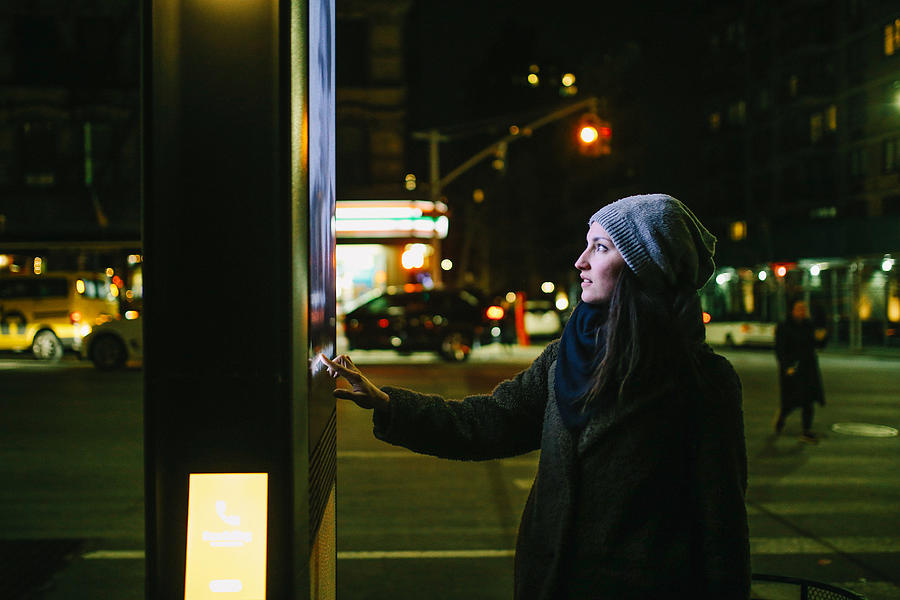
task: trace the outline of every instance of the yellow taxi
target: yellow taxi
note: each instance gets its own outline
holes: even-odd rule
[[[118,290],[104,274],[84,271],[59,272],[38,275],[30,274],[0,274],[0,350],[24,351],[30,349],[36,358],[47,360],[59,360],[66,349],[79,350],[84,337],[90,333],[93,327],[119,317]]]

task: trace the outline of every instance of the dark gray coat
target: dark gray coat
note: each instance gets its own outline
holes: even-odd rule
[[[824,388],[815,349],[822,346],[825,342],[816,342],[815,331],[811,322],[807,320],[798,322],[791,318],[787,320],[778,324],[775,331],[775,350],[779,368],[779,377],[782,411],[786,412],[792,409],[814,403],[825,404]],[[786,371],[788,367],[796,367],[796,372],[789,376]]]
[[[526,371],[498,385],[490,395],[471,396],[458,403],[396,387],[383,387],[391,400],[390,411],[375,411],[374,430],[377,438],[418,452],[452,459],[481,460],[509,457],[541,448],[538,471],[521,520],[516,548],[515,597],[520,600],[579,599],[695,598],[742,599],[749,597],[749,541],[745,508],[746,464],[739,379],[728,361],[707,348],[702,357],[702,371],[710,389],[703,393],[661,389],[652,397],[642,398],[615,412],[599,411],[580,434],[573,435],[561,422],[555,400],[553,380],[558,342],[551,343]]]

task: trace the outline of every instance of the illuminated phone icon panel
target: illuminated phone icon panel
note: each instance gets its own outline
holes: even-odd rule
[[[226,515],[227,502],[223,500],[217,500],[216,503],[216,512],[223,521],[229,525],[238,526],[240,525],[240,517],[236,515]]]
[[[221,598],[240,600],[264,600],[266,572],[267,473],[193,473],[189,480],[188,518],[185,586],[185,600],[205,600]]]

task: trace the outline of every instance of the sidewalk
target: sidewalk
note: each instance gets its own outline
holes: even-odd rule
[[[865,346],[859,350],[851,350],[844,344],[831,344],[818,351],[820,355],[840,355],[879,358],[900,360],[900,346]]]

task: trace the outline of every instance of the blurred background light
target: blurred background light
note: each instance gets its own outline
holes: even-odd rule
[[[567,297],[564,292],[560,290],[557,295],[555,301],[555,305],[558,310],[562,311],[567,309],[569,305],[569,301]]]
[[[589,144],[597,140],[599,136],[598,131],[595,127],[589,125],[582,127],[579,134],[581,139],[584,143]]]
[[[423,267],[424,265],[426,253],[426,246],[422,244],[408,244],[401,256],[401,264],[406,269],[418,269]]]

